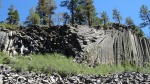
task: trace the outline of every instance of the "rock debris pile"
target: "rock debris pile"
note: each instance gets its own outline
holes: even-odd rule
[[[150,75],[148,74],[144,74],[137,72],[126,72],[119,74],[114,74],[106,76],[98,75],[99,76],[93,75],[76,75],[65,77],[58,75],[60,74],[54,73],[50,76],[46,75],[48,74],[30,72],[20,73],[15,72],[11,69],[12,68],[7,66],[1,65],[0,66],[0,84],[111,84],[109,83],[118,84],[149,84],[150,82]]]

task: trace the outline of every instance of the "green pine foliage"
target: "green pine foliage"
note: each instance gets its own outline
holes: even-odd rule
[[[29,19],[32,23],[32,24],[36,25],[40,24],[40,16],[36,13],[32,14],[29,18]]]
[[[115,8],[113,11],[113,19],[117,21],[119,23],[121,23],[122,17],[120,14],[120,12]]]
[[[71,15],[71,24],[74,25],[75,23],[75,9],[77,6],[78,0],[65,0],[61,1],[61,2],[60,6],[63,7],[65,7],[70,11]]]
[[[7,10],[9,10],[8,14],[7,23],[9,24],[18,25],[19,21],[20,20],[18,11],[16,10],[15,9],[13,5],[11,5],[9,9]]]
[[[148,10],[148,7],[144,5],[142,5],[139,12],[140,14],[141,21],[142,19],[143,21],[140,25],[142,26],[140,27],[145,27],[149,25],[150,23],[150,10]]]
[[[88,25],[91,26],[92,26],[92,15],[95,11],[95,8],[93,4],[95,2],[92,0],[84,0],[86,1],[85,10],[85,14],[87,18],[88,22]]]
[[[36,11],[34,7],[31,7],[30,11],[29,9],[30,14],[27,18],[27,19],[24,23],[28,25],[39,25],[40,23],[40,17],[38,13]]]
[[[0,23],[0,27],[6,29],[4,28],[8,29],[12,29],[14,30],[18,29],[18,26],[16,25],[3,23]]]
[[[40,17],[41,23],[43,25],[47,25],[52,26],[53,22],[52,19],[52,15],[56,12],[54,12],[56,8],[56,4],[55,4],[54,0],[39,0],[38,2],[37,11]]]
[[[131,26],[135,25],[132,19],[130,18],[132,17],[127,17],[125,21],[125,24],[129,25],[127,26]]]
[[[95,16],[95,8],[93,4],[94,1],[92,0],[65,0],[61,2],[60,6],[65,7],[70,11],[71,15],[71,16],[70,20],[72,25],[74,24],[85,25],[85,24],[91,26],[92,26],[93,22],[94,24],[93,17],[95,21],[95,17],[97,20],[97,16]]]
[[[105,24],[109,22],[109,18],[106,12],[104,11],[101,13],[100,13],[102,21],[103,21],[103,24]]]

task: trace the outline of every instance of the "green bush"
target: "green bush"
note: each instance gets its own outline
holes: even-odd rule
[[[5,30],[5,28],[10,29],[18,29],[18,26],[17,25],[13,25],[4,23],[0,23],[0,27],[4,28]]]

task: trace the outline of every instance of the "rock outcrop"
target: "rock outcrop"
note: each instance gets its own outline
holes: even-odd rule
[[[41,54],[47,53],[51,53],[56,52],[61,53],[68,56],[74,56],[75,60],[79,62],[86,62],[90,65],[92,66],[95,64],[110,64],[108,65],[116,64],[120,64],[126,62],[140,66],[144,65],[150,61],[150,43],[148,39],[142,37],[134,32],[133,30],[126,26],[117,24],[113,24],[112,23],[108,29],[103,29],[105,28],[101,27],[99,29],[86,26],[82,26],[78,25],[74,27],[66,25],[62,26],[57,26],[49,28],[40,27],[38,26],[22,27],[18,30],[13,31],[1,29],[0,34],[0,49],[6,51],[10,48],[13,47],[16,52],[23,55],[31,53],[43,53]]]
[[[27,72],[21,73],[20,72],[18,73],[12,70],[11,67],[2,65],[0,65],[0,84],[149,84],[150,82],[150,75],[148,74],[144,74],[137,72],[125,72],[118,74],[111,74],[107,76],[99,75],[77,75],[67,76],[62,76],[57,73],[53,73],[52,75],[48,75],[43,73]]]

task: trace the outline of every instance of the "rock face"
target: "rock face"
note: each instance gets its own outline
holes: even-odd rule
[[[56,73],[54,73],[51,75],[50,76],[46,74],[41,73],[27,72],[21,73],[20,71],[19,73],[15,72],[8,66],[0,65],[0,84],[149,84],[150,82],[150,75],[148,74],[144,74],[137,72],[125,72],[118,74],[111,74],[107,76],[97,75],[74,75],[65,77],[60,75]]]
[[[16,52],[23,55],[31,53],[51,53],[56,52],[61,53],[68,56],[74,56],[77,61],[80,62],[86,62],[90,65],[99,64],[110,64],[108,65],[115,64],[120,64],[124,62],[126,62],[137,65],[142,66],[149,62],[150,56],[150,43],[148,39],[144,38],[137,34],[131,29],[126,26],[122,25],[115,24],[111,24],[109,29],[103,29],[102,27],[99,29],[95,28],[91,28],[87,26],[82,26],[78,25],[74,27],[68,26],[69,25],[47,28],[42,28],[38,26],[32,26],[24,28],[22,26],[19,30],[13,31],[1,29],[0,34],[0,49],[6,51],[13,47]]]

